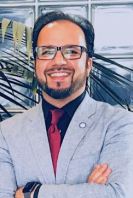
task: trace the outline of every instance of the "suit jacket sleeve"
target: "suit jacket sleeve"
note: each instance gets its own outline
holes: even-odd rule
[[[127,118],[125,121],[125,115],[124,118],[121,118],[120,121],[118,119],[108,126],[108,129],[106,134],[104,143],[99,159],[99,163],[108,163],[112,169],[112,173],[106,185],[90,184],[86,183],[82,184],[76,184],[72,185],[68,184],[50,185],[42,185],[39,192],[39,198],[74,198],[72,197],[81,198],[132,198],[133,194],[133,121],[132,116]]]
[[[17,189],[14,168],[11,157],[9,151],[8,147],[4,138],[0,130],[0,198],[13,198],[16,190]]]

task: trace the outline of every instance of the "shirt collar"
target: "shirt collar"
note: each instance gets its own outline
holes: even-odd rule
[[[71,117],[72,117],[77,108],[80,104],[84,98],[86,93],[86,92],[85,90],[82,94],[75,99],[70,102],[61,108],[64,112],[65,112]],[[47,118],[49,111],[53,109],[57,109],[58,108],[49,103],[43,98],[42,101],[42,107],[44,114],[45,119]]]

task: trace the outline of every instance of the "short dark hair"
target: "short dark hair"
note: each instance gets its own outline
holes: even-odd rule
[[[40,16],[35,23],[33,30],[32,41],[33,53],[34,57],[36,56],[35,53],[35,49],[37,45],[37,42],[39,34],[42,28],[49,23],[54,22],[52,21],[63,20],[67,20],[72,22],[76,24],[83,30],[85,37],[88,52],[88,56],[91,57],[93,56],[94,50],[94,37],[95,37],[94,33],[94,29],[91,23],[86,19],[78,15],[68,14],[64,13],[61,11],[52,11]]]

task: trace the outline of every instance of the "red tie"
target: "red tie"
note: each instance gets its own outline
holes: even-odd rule
[[[58,155],[60,150],[61,142],[61,138],[60,131],[57,126],[57,124],[60,118],[63,114],[63,111],[58,109],[54,109],[56,110],[51,110],[52,116],[51,122],[50,126],[48,130],[49,141],[51,153],[52,160],[53,164],[54,172],[56,175],[56,170]]]

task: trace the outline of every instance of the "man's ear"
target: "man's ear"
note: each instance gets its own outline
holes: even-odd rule
[[[86,63],[87,67],[87,75],[88,77],[91,71],[93,62],[92,59],[93,58],[88,58],[87,61],[87,65]]]

